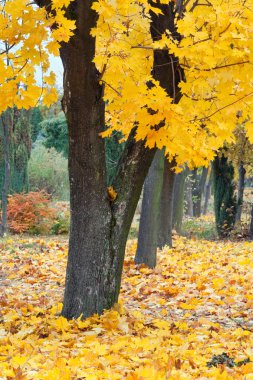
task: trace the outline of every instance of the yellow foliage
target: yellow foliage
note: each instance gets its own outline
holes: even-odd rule
[[[161,14],[154,1],[151,6],[148,0],[100,0],[92,2],[93,8],[99,16],[96,28],[90,32],[96,37],[96,54],[94,62],[102,74],[101,81],[106,85],[104,98],[107,103],[107,111],[109,128],[104,135],[109,135],[114,130],[120,131],[124,137],[128,136],[133,126],[137,125],[136,140],[145,140],[148,147],[166,148],[165,153],[169,159],[176,158],[179,167],[186,163],[191,167],[195,165],[206,165],[214,156],[217,149],[234,141],[234,129],[239,111],[248,121],[246,127],[249,139],[253,142],[252,122],[253,76],[253,21],[252,0],[214,0],[205,3],[192,0],[188,1],[183,18],[177,20],[177,28],[183,39],[177,41],[167,30],[159,41],[153,41],[150,32],[150,12]],[[71,0],[52,0],[52,12],[21,0],[8,0],[0,5],[0,36],[2,43],[0,54],[0,111],[13,106],[28,108],[36,105],[40,98],[44,99],[44,104],[48,106],[55,101],[55,92],[48,88],[54,86],[54,76],[49,73],[49,54],[57,54],[60,43],[69,41],[75,30],[75,21],[66,18],[65,11]],[[168,49],[172,59],[176,57],[184,71],[185,79],[180,85],[182,94],[180,104],[175,104],[158,82],[152,78],[153,54],[154,49]],[[38,66],[42,72],[42,87],[36,83],[35,76]],[[165,125],[159,129],[154,127],[162,121]],[[150,89],[147,85],[150,81],[154,84]]]

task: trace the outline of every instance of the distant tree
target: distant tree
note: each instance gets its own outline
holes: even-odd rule
[[[66,158],[68,155],[68,130],[67,125],[66,118],[63,112],[61,112],[57,115],[44,120],[41,124],[42,132],[42,136],[44,137],[43,144],[46,148],[54,148],[58,153],[62,153]]]
[[[5,139],[2,131],[2,138],[0,143],[1,147],[0,152],[1,155],[0,160],[0,171],[2,174],[0,177],[0,189],[3,189],[5,178],[4,174],[5,168],[5,163],[4,144],[8,143],[10,172],[10,177],[8,187],[8,194],[16,192],[27,192],[29,188],[28,173],[28,161],[30,157],[32,144],[31,133],[32,128],[31,128],[29,111],[23,110],[19,110],[17,108],[9,109],[2,115],[8,128],[8,142]],[[13,120],[8,122],[5,120]]]
[[[158,242],[159,224],[159,216],[161,196],[163,183],[164,161],[164,153],[161,151],[157,151],[145,181],[144,186],[142,205],[137,248],[135,259],[135,264],[144,264],[151,268],[156,267],[156,255]]]
[[[205,183],[207,178],[208,170],[205,166],[201,169],[194,169],[192,173],[192,186],[193,206],[193,216],[198,217],[201,215],[201,208],[202,196],[204,191]]]
[[[234,227],[236,211],[237,204],[236,200],[234,180],[234,169],[232,164],[223,153],[219,156],[216,156],[213,162],[214,184],[214,208],[215,212],[216,226],[219,237],[223,238],[228,236]]]
[[[173,169],[175,165],[175,161],[170,162],[165,158],[164,164],[163,181],[160,204],[159,219],[158,243],[158,247],[162,248],[166,245],[172,247],[172,218],[173,214],[174,194],[174,189],[176,174]]]
[[[11,164],[11,169],[10,192],[15,193],[28,192],[29,188],[28,171],[28,163],[30,156],[32,145],[31,133],[32,131],[29,112],[25,110],[20,110],[14,109],[14,114],[13,129],[12,136],[10,144]]]
[[[2,155],[1,164],[2,164],[0,168],[1,172],[1,177],[2,182],[1,187],[1,217],[0,232],[0,236],[3,237],[7,230],[7,205],[9,189],[10,177],[10,136],[12,128],[13,122],[13,113],[11,109],[7,109],[1,116],[0,120],[1,130],[0,129],[1,137],[1,151]]]
[[[30,110],[30,118],[31,130],[31,134],[32,142],[34,143],[37,139],[41,130],[41,123],[43,120],[43,116],[42,111],[40,107],[35,107]]]
[[[174,189],[173,211],[173,220],[172,218],[173,228],[179,233],[181,233],[182,227],[182,223],[184,211],[184,197],[185,183],[187,176],[188,172],[185,168],[182,172],[176,175]]]
[[[213,167],[211,163],[211,169],[209,171],[209,175],[205,188],[204,198],[203,213],[205,216],[207,213],[209,200],[211,193],[211,188],[213,180]]]

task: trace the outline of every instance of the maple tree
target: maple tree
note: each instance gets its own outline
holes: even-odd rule
[[[69,253],[63,314],[69,318],[89,315],[112,306],[118,297],[126,241],[131,222],[144,180],[156,148],[165,148],[165,155],[170,159],[176,158],[177,166],[187,163],[189,167],[205,165],[213,158],[217,149],[234,139],[233,131],[238,112],[249,119],[246,125],[249,140],[253,140],[251,115],[252,103],[252,27],[253,16],[251,0],[226,0],[174,2],[145,0],[96,0],[37,0],[35,4],[21,0],[8,0],[1,2],[0,23],[1,38],[0,81],[1,112],[12,106],[28,108],[36,105],[40,97],[46,106],[56,100],[57,94],[53,87],[55,76],[49,69],[49,53],[60,54],[64,68],[64,87],[63,108],[67,118],[69,133],[69,156],[71,223]],[[99,135],[109,136],[116,129],[127,141],[112,186],[115,196],[109,199],[107,194],[104,143]],[[42,71],[41,85],[36,82],[35,74],[39,64]],[[107,123],[110,127],[105,132],[105,100]],[[176,89],[180,80],[180,94]]]

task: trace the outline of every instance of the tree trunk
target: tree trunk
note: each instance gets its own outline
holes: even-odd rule
[[[185,197],[186,205],[185,214],[190,217],[193,217],[193,206],[192,187],[192,173],[188,168],[188,172],[185,184]]]
[[[216,226],[219,237],[223,238],[228,236],[234,226],[235,221],[236,207],[236,197],[234,193],[234,170],[232,165],[224,155],[220,157],[216,156],[213,163],[214,177],[214,206],[215,212]]]
[[[9,152],[10,146],[10,135],[9,137],[10,131],[12,118],[9,109],[1,116],[1,122],[3,134],[3,145],[4,167],[4,179],[2,189],[2,200],[1,208],[2,213],[0,231],[0,235],[2,238],[7,231],[7,211],[8,197],[10,177],[10,156]]]
[[[137,252],[136,251],[135,262],[137,264],[142,264],[142,263],[151,268],[155,268],[156,262],[157,243],[159,224],[159,207],[163,182],[164,160],[164,151],[157,151],[157,152],[150,168],[144,185],[144,189],[139,230]]]
[[[207,184],[205,188],[205,194],[203,210],[203,214],[205,215],[207,214],[208,204],[211,193],[211,189],[213,178],[213,167],[211,164],[211,170],[209,176],[209,178]]]
[[[144,263],[151,267],[155,266],[156,260],[156,250],[158,242],[158,233],[160,225],[157,217],[160,211],[160,202],[157,197],[161,195],[161,190],[160,186],[163,181],[163,172],[158,169],[158,173],[151,172],[152,177],[156,180],[147,180],[146,192],[144,188],[143,209],[142,207],[143,214],[140,221],[140,228],[137,251],[135,259],[136,263]],[[178,85],[183,75],[177,59],[166,50],[154,50],[154,67],[152,73],[155,80],[159,81],[161,87],[165,89],[168,95],[172,98],[174,103],[180,102],[181,94]],[[174,23],[175,12],[173,3],[165,4],[155,3],[150,0],[151,5],[161,11],[161,14],[156,14],[151,11],[152,22],[151,27],[151,33],[153,41],[160,40],[164,33],[169,30],[175,39],[179,38]],[[166,217],[166,225],[164,225],[163,237],[161,238],[171,244],[171,210],[168,210],[168,216],[163,215],[164,221]],[[175,165],[174,160],[172,165]],[[150,217],[153,213],[153,218]],[[154,166],[158,168],[159,165]],[[149,195],[151,198],[147,199]],[[159,245],[162,243],[160,240]]]
[[[240,222],[241,220],[242,208],[243,204],[243,200],[245,183],[245,178],[246,170],[245,170],[243,162],[241,162],[239,166],[238,175],[239,173],[238,184],[238,188],[237,203],[236,222]]]
[[[201,195],[205,194],[204,193],[206,183],[208,174],[208,167],[203,167],[200,181],[200,187]]]
[[[31,127],[29,123],[29,112],[25,110],[19,110],[15,107],[7,110],[4,114],[4,117],[10,124],[8,139],[9,139],[9,153],[8,151],[10,169],[8,191],[9,194],[15,193],[28,192],[29,188],[28,173],[28,161],[29,161],[32,144],[31,137]],[[5,172],[5,161],[3,155],[0,156],[0,188],[2,193],[4,184]],[[4,139],[1,142],[0,152],[4,152],[3,142],[4,144]]]
[[[176,174],[172,169],[175,165],[175,162],[171,163],[165,158],[164,166],[163,181],[162,191],[161,195],[159,221],[158,243],[158,247],[161,248],[167,245],[172,247],[172,222],[173,208],[174,190],[174,186]]]
[[[68,318],[86,317],[96,313],[101,314],[103,310],[111,307],[118,300],[124,256],[125,246],[131,223],[145,177],[155,152],[145,148],[145,142],[135,143],[133,130],[129,138],[121,158],[113,186],[117,193],[117,197],[115,201],[110,200],[107,193],[105,155],[104,140],[98,135],[104,128],[104,116],[103,87],[99,82],[99,75],[93,62],[95,51],[95,40],[91,35],[91,29],[96,26],[97,16],[95,11],[91,10],[92,1],[76,0],[68,9],[67,14],[71,17],[75,17],[77,26],[74,35],[68,43],[61,46],[60,53],[64,68],[64,89],[63,108],[67,118],[69,133],[69,167],[71,220],[65,293],[62,315]]]
[[[28,192],[29,190],[28,167],[28,163],[30,156],[32,146],[31,133],[31,128],[28,111],[24,110],[13,109],[13,125],[12,140],[10,144],[11,148],[10,154],[11,158],[11,167],[10,190],[11,193],[15,193]]]
[[[208,169],[205,167],[203,167],[201,175],[198,174],[198,169],[194,169],[193,172],[193,186],[192,190],[193,200],[193,215],[198,218],[201,214],[201,206],[202,196],[208,172]]]
[[[186,170],[185,170],[180,173],[176,175],[174,191],[174,195],[173,216],[173,226],[179,234],[180,232],[181,234],[182,227],[182,223],[184,211],[184,194],[185,182],[187,174]]]

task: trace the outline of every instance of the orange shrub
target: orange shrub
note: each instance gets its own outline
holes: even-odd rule
[[[50,197],[47,193],[43,191],[37,192],[31,192],[27,194],[16,194],[9,196],[8,201],[8,225],[11,232],[18,233],[28,232],[30,233],[37,234],[35,233],[45,234],[49,233],[55,216],[54,210],[49,205],[50,201]]]

